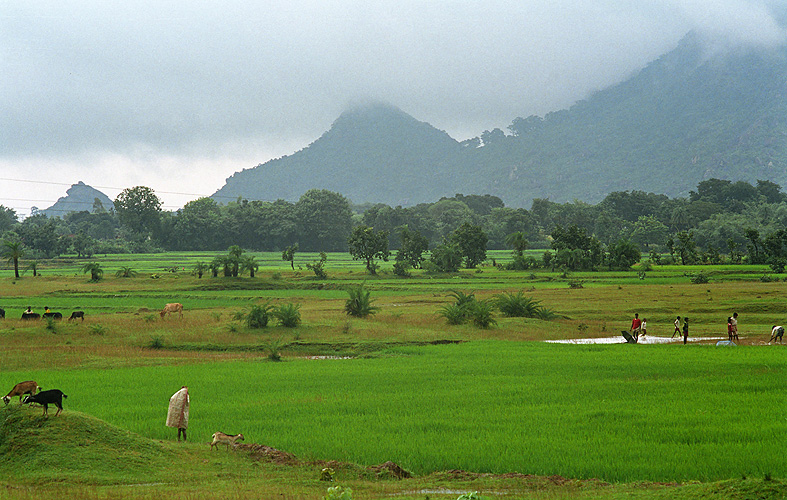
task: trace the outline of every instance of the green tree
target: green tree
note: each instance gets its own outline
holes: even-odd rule
[[[152,189],[144,186],[136,186],[136,187],[124,189],[114,201],[115,210],[121,224],[137,235],[142,236],[149,236],[158,230],[161,219],[161,202]]]
[[[554,257],[554,265],[571,270],[588,269],[595,269],[603,261],[603,252],[600,241],[588,234],[586,230],[575,225],[566,228],[556,225],[552,232],[552,247],[557,251]]]
[[[680,255],[682,264],[687,265],[696,263],[698,259],[698,255],[696,245],[693,235],[693,231],[681,231],[676,234],[677,240],[675,250]]]
[[[95,240],[84,231],[81,231],[76,234],[72,241],[72,245],[76,253],[77,251],[77,258],[91,258],[95,251]]]
[[[465,222],[451,234],[450,241],[458,246],[461,252],[464,262],[465,267],[469,269],[474,268],[486,259],[486,249],[488,238],[486,234],[481,227]]]
[[[636,263],[640,261],[641,257],[641,253],[639,249],[631,240],[621,239],[609,248],[609,265],[610,269],[615,269],[626,270]]]
[[[0,234],[12,229],[18,222],[17,214],[14,209],[10,208],[0,205]]]
[[[648,215],[644,216],[640,216],[634,224],[634,230],[631,236],[631,240],[647,249],[651,244],[655,244],[659,245],[665,242],[669,231],[667,227],[653,215]]]
[[[223,242],[223,236],[224,232],[222,227],[221,208],[212,198],[203,197],[186,203],[176,214],[174,222],[174,235],[172,245],[178,250],[213,250],[220,249]]]
[[[375,263],[375,259],[381,259],[386,262],[390,254],[388,247],[388,231],[374,231],[373,228],[365,226],[357,226],[352,232],[348,240],[348,244],[349,252],[354,260],[365,260],[367,271],[374,276],[379,266]]]
[[[351,232],[352,224],[352,213],[349,201],[340,194],[325,190],[312,189],[303,194],[295,206],[295,212],[300,236],[298,239],[303,251],[315,251],[320,248],[330,251],[343,251],[347,249],[347,242]]]
[[[289,246],[285,248],[282,252],[282,260],[290,262],[292,270],[294,270],[294,257],[298,249],[298,243]]]
[[[19,278],[19,261],[25,254],[25,246],[20,240],[10,239],[3,242],[2,258],[6,260],[8,263],[13,265],[15,278]]]
[[[445,242],[432,250],[429,262],[434,269],[440,272],[457,272],[462,265],[463,257],[462,251],[458,244],[450,242]]]
[[[395,258],[396,262],[401,263],[405,263],[414,268],[420,268],[424,259],[423,254],[428,251],[429,243],[428,239],[418,231],[411,230],[406,226],[399,229],[399,235],[401,243]]]

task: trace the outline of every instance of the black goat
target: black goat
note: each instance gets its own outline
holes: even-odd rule
[[[37,394],[25,397],[23,404],[37,403],[43,405],[44,409],[43,416],[48,414],[48,404],[54,404],[58,409],[55,415],[57,417],[62,410],[62,399],[68,397],[61,390],[55,389],[42,391]]]

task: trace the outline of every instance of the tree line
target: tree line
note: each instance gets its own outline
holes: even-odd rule
[[[0,205],[0,230],[5,245],[15,242],[31,258],[49,258],[68,253],[87,258],[95,254],[160,251],[225,250],[233,246],[251,251],[352,251],[374,272],[377,260],[387,260],[391,250],[398,250],[396,262],[419,268],[426,261],[445,269],[476,266],[486,258],[486,249],[512,249],[517,268],[543,266],[576,269],[623,266],[644,251],[654,261],[686,264],[731,262],[771,264],[777,271],[787,265],[787,197],[776,183],[761,180],[754,184],[715,179],[701,181],[688,197],[673,198],[643,191],[612,192],[596,205],[580,202],[558,203],[536,198],[530,209],[506,207],[500,198],[489,195],[459,195],[409,207],[380,204],[354,205],[341,194],[315,188],[303,194],[297,202],[237,200],[223,205],[208,197],[191,201],[178,211],[162,211],[161,202],[152,189],[142,186],[124,189],[109,208],[95,202],[92,211],[73,212],[54,219],[40,213],[19,221],[15,211]],[[526,248],[546,250],[539,259],[524,254]]]

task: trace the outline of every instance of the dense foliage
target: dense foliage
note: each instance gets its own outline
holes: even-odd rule
[[[219,256],[194,272],[235,277],[246,272],[253,277],[260,264],[247,251],[279,251],[294,269],[294,253],[336,250],[348,251],[364,262],[372,275],[379,269],[378,260],[387,260],[391,251],[396,251],[396,273],[405,276],[411,268],[424,268],[429,271],[454,272],[462,267],[473,268],[486,260],[486,250],[512,248],[513,260],[507,267],[520,270],[541,267],[570,270],[627,269],[646,255],[655,263],[701,264],[732,263],[768,264],[779,273],[787,264],[787,197],[778,184],[758,179],[756,185],[712,178],[699,183],[684,199],[640,191],[612,192],[596,205],[581,202],[559,203],[537,198],[529,210],[507,208],[497,196],[460,195],[410,207],[382,205],[355,206],[335,192],[312,190],[295,203],[239,200],[222,206],[209,198],[196,199],[174,213],[156,209],[160,204],[148,188],[127,189],[117,202],[124,209],[106,211],[98,204],[94,212],[77,212],[54,218],[38,213],[19,222],[13,209],[0,207],[6,229],[3,233],[4,260],[17,267],[21,259],[51,258],[65,253],[88,259],[97,254],[183,250],[228,250],[227,256]],[[546,250],[540,259],[526,249]],[[322,276],[320,262],[314,262],[316,276]],[[129,202],[133,193],[140,203]]]

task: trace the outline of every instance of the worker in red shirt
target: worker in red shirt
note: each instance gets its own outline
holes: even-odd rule
[[[635,313],[634,319],[632,321],[631,329],[632,333],[632,336],[636,339],[640,335],[641,331],[642,320],[638,318],[638,313]]]

